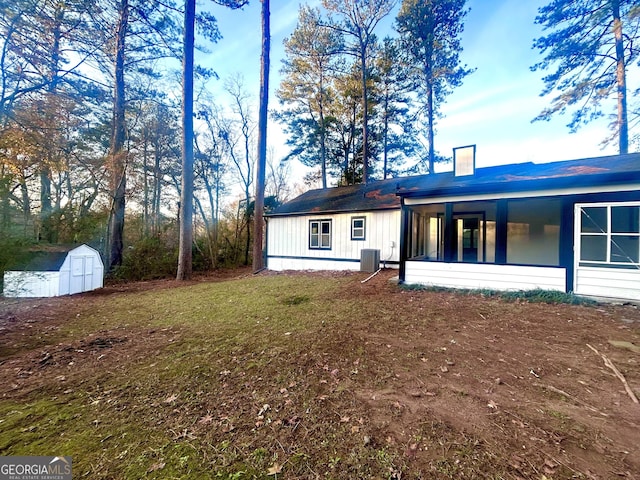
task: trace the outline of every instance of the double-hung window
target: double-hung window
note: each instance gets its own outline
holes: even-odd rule
[[[365,240],[365,236],[366,218],[364,217],[351,217],[351,240]]]
[[[331,220],[311,220],[309,223],[309,249],[331,249]]]

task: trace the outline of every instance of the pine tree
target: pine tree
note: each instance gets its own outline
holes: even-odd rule
[[[453,88],[461,85],[464,78],[473,71],[461,65],[459,55],[462,50],[460,39],[464,26],[464,19],[468,11],[465,7],[466,0],[403,0],[400,11],[396,19],[396,27],[400,35],[401,43],[409,65],[409,75],[413,82],[419,98],[423,99],[422,111],[426,124],[428,148],[429,148],[427,162],[429,173],[433,173],[436,156],[434,143],[435,131],[435,121],[439,114],[439,108]]]
[[[633,47],[640,39],[640,7],[636,0],[554,0],[540,9],[534,23],[541,25],[547,34],[534,40],[534,46],[546,57],[532,67],[532,71],[553,70],[543,78],[545,85],[542,95],[558,92],[549,105],[534,120],[549,120],[554,114],[563,114],[569,109],[573,110],[572,118],[568,126],[574,133],[580,126],[604,115],[610,98],[616,98],[615,119],[611,122],[612,136],[604,142],[618,138],[619,154],[627,153],[629,146],[629,129],[627,71],[638,57],[638,49]]]

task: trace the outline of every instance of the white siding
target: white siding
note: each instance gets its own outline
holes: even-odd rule
[[[581,295],[614,298],[632,300],[640,300],[640,270],[636,269],[614,269],[590,267],[579,267],[576,269],[575,286],[575,293]]]
[[[301,259],[279,258],[268,258],[268,268],[273,271],[296,270],[332,270],[336,271],[343,270],[359,270],[360,266],[359,261],[337,261],[317,259]]]
[[[399,262],[400,210],[390,210],[378,212],[356,212],[340,214],[314,215],[283,217],[272,217],[268,219],[267,265],[270,270],[303,269],[332,270],[359,269],[360,253],[361,249],[380,249],[380,261]],[[332,220],[331,249],[309,249],[309,220]],[[365,240],[351,240],[351,221],[352,217],[366,217]]]
[[[74,294],[92,290],[103,287],[104,273],[104,267],[99,253],[94,249],[86,245],[81,245],[70,251],[60,269],[60,295]]]
[[[6,271],[4,274],[4,295],[7,297],[51,297],[60,295],[59,290],[59,280],[60,276],[59,272],[41,272],[19,271]]]
[[[508,290],[526,290],[539,289],[565,291],[565,281],[566,273],[564,268],[552,267],[539,267],[504,265],[486,264],[451,263],[415,261],[406,261],[405,283],[437,286],[450,288]]]

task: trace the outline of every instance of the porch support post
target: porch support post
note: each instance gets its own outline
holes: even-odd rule
[[[445,214],[444,237],[444,263],[451,263],[455,261],[454,256],[455,250],[454,243],[456,240],[454,233],[453,204],[449,202],[445,204]]]
[[[508,220],[508,203],[506,199],[499,199],[496,203],[496,228],[495,263],[503,265],[507,264],[507,242]]]
[[[410,246],[410,219],[411,213],[408,207],[404,203],[404,199],[401,197],[401,208],[400,231],[399,262],[399,283],[401,284],[405,282],[406,263]]]
[[[562,198],[560,226],[559,251],[559,260],[560,266],[565,268],[566,272],[566,279],[565,292],[570,292],[574,291],[574,254],[575,226],[574,217],[575,201],[569,198]]]

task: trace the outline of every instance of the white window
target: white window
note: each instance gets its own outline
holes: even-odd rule
[[[351,240],[365,240],[366,221],[366,217],[351,217]]]
[[[577,206],[579,241],[579,266],[595,266],[621,268],[640,268],[640,203],[616,203],[612,204],[585,204]]]
[[[309,222],[309,249],[331,249],[331,220],[313,220]]]

